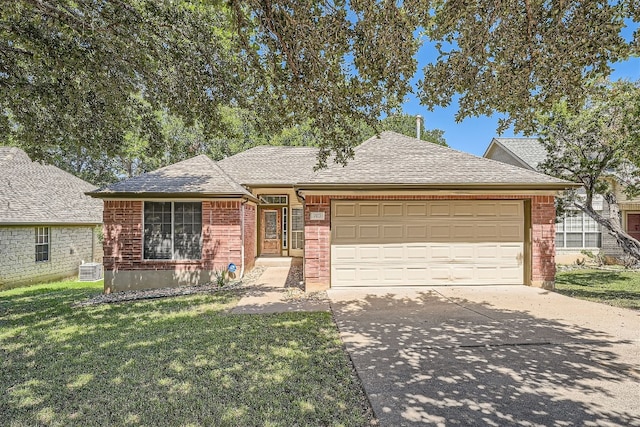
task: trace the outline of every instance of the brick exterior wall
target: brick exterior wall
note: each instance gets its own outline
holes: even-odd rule
[[[143,260],[143,231],[142,227],[143,201],[104,201],[104,244],[105,292],[128,289],[202,283],[210,280],[211,271],[226,268],[230,262],[241,268],[241,200],[231,201],[202,201],[202,258],[198,260]],[[136,275],[136,271],[165,272],[171,274],[157,275],[146,274],[148,278],[155,277],[165,280],[161,283],[151,283],[140,274]],[[255,214],[255,209],[245,205],[245,219]],[[255,257],[255,251],[250,248],[245,253],[245,261]],[[255,226],[245,234],[245,242],[251,237],[255,239]],[[133,272],[133,274],[121,275],[122,279],[117,279],[119,272]]]
[[[555,197],[551,196],[536,196],[531,199],[531,228],[532,244],[531,285],[551,289],[554,287],[556,270],[555,259]]]
[[[257,254],[257,219],[256,212],[257,210],[255,205],[246,203],[244,206],[244,238],[245,250],[244,254],[245,272],[253,268]]]
[[[0,227],[0,287],[8,287],[55,280],[77,275],[79,265],[83,262],[102,262],[102,249],[99,244],[95,226],[91,225],[79,226],[48,226],[50,230],[50,251],[49,262],[35,262],[35,230],[35,226],[12,226]]]
[[[305,201],[304,220],[304,236],[305,240],[304,255],[304,268],[305,288],[306,292],[328,289],[330,285],[330,224],[331,216],[329,196],[310,196],[306,197]],[[324,220],[311,220],[310,217],[311,212],[324,212]]]
[[[331,200],[484,200],[488,199],[499,200],[529,200],[531,204],[531,227],[532,231],[531,254],[531,285],[539,287],[552,288],[555,281],[555,209],[554,196],[510,195],[489,195],[456,196],[421,195],[411,196],[400,195],[394,196],[344,195],[307,195],[305,202],[305,258],[304,262],[305,290],[312,291],[330,288],[330,240]],[[310,220],[310,212],[325,212],[324,220]]]

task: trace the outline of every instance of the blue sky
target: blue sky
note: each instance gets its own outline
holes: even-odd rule
[[[433,111],[429,111],[426,107],[420,105],[419,101],[415,95],[410,95],[403,105],[403,112],[412,115],[421,115],[425,123],[425,128],[430,129],[437,128],[445,131],[444,136],[449,146],[455,149],[481,156],[494,136],[497,136],[498,116],[486,117],[476,117],[468,118],[459,123],[455,122],[454,117],[457,111],[457,103],[453,102],[448,108],[437,108]],[[631,80],[640,80],[640,58],[636,57],[622,63],[613,64],[614,71],[611,77],[614,80],[625,78]],[[433,48],[425,44],[417,54],[419,75],[426,64],[433,60],[434,54]],[[499,135],[504,137],[519,136],[510,129]],[[624,32],[628,37],[631,33],[631,28],[627,27]],[[419,76],[413,80],[416,84]]]

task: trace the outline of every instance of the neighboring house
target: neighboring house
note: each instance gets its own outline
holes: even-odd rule
[[[391,132],[385,132],[368,140],[355,149],[355,157],[345,166],[334,164],[315,172],[317,149],[301,147],[256,147],[216,163],[203,155],[88,193],[104,200],[105,292],[209,282],[214,271],[234,262],[239,272],[251,269],[257,256],[302,256],[306,291],[326,289],[330,287],[427,285],[516,284],[550,287],[554,284],[555,194],[575,184],[521,168],[489,160]]]
[[[32,162],[24,151],[13,147],[0,147],[0,287],[10,286],[52,280],[78,274],[78,266],[84,262],[102,261],[102,246],[98,239],[98,227],[102,222],[102,203],[83,194],[97,187],[53,166]]]
[[[614,238],[607,233],[602,231],[600,225],[582,211],[576,210],[575,215],[567,215],[556,224],[556,262],[561,263],[572,263],[585,257],[582,251],[590,251],[595,253],[601,250],[604,255],[612,257],[620,257],[624,254]],[[531,170],[539,170],[539,166],[545,159],[547,154],[545,149],[537,138],[493,138],[483,157]],[[613,183],[620,209],[623,228],[636,239],[640,238],[640,200],[627,200],[619,185]],[[607,218],[610,209],[602,196],[595,196],[593,203],[594,209]]]

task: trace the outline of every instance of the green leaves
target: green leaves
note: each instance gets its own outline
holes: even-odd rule
[[[459,0],[355,1],[280,1],[114,0],[98,2],[91,0],[19,0],[0,10],[0,139],[23,146],[34,159],[47,159],[59,152],[77,152],[94,159],[120,156],[131,132],[158,146],[158,128],[149,112],[161,111],[180,118],[186,127],[197,126],[207,139],[228,138],[222,107],[253,113],[260,136],[276,135],[283,129],[304,125],[312,119],[323,161],[333,151],[338,161],[347,161],[362,134],[362,123],[374,127],[379,119],[398,109],[413,88],[417,64],[415,55],[423,37],[436,44],[439,57],[426,67],[417,92],[426,106],[447,105],[459,96],[458,119],[497,112],[508,114],[501,128],[514,123],[517,130],[532,131],[537,112],[550,110],[561,99],[574,111],[585,100],[585,84],[610,73],[610,64],[638,53],[637,43],[629,43],[619,34],[625,23],[640,19],[635,0],[587,0],[580,2],[542,0],[466,1]]]
[[[450,0],[442,0],[435,3],[435,15],[427,26],[429,39],[447,42],[438,49],[439,59],[425,68],[425,77],[420,88],[421,101],[429,106],[450,104],[455,94],[460,94],[458,121],[470,116],[487,115],[496,112],[508,114],[508,118],[501,123],[502,130],[514,123],[516,131],[534,132],[533,121],[538,111],[548,111],[557,101],[564,100],[575,109],[585,98],[585,85],[596,78],[611,74],[610,64],[628,57],[633,51],[620,34],[627,11],[627,1],[590,0],[579,2],[531,0],[508,0],[499,2]]]

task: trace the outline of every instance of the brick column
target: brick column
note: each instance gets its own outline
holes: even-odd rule
[[[304,209],[305,215],[305,225],[304,229],[305,241],[304,263],[305,285],[305,291],[309,292],[329,289],[330,285],[330,198],[327,196],[310,196],[306,197]],[[324,213],[324,219],[320,220],[311,220],[311,213]]]
[[[555,261],[555,211],[554,196],[533,196],[532,201],[531,223],[532,229],[532,286],[548,289],[553,289],[555,284],[555,274],[556,270]]]

